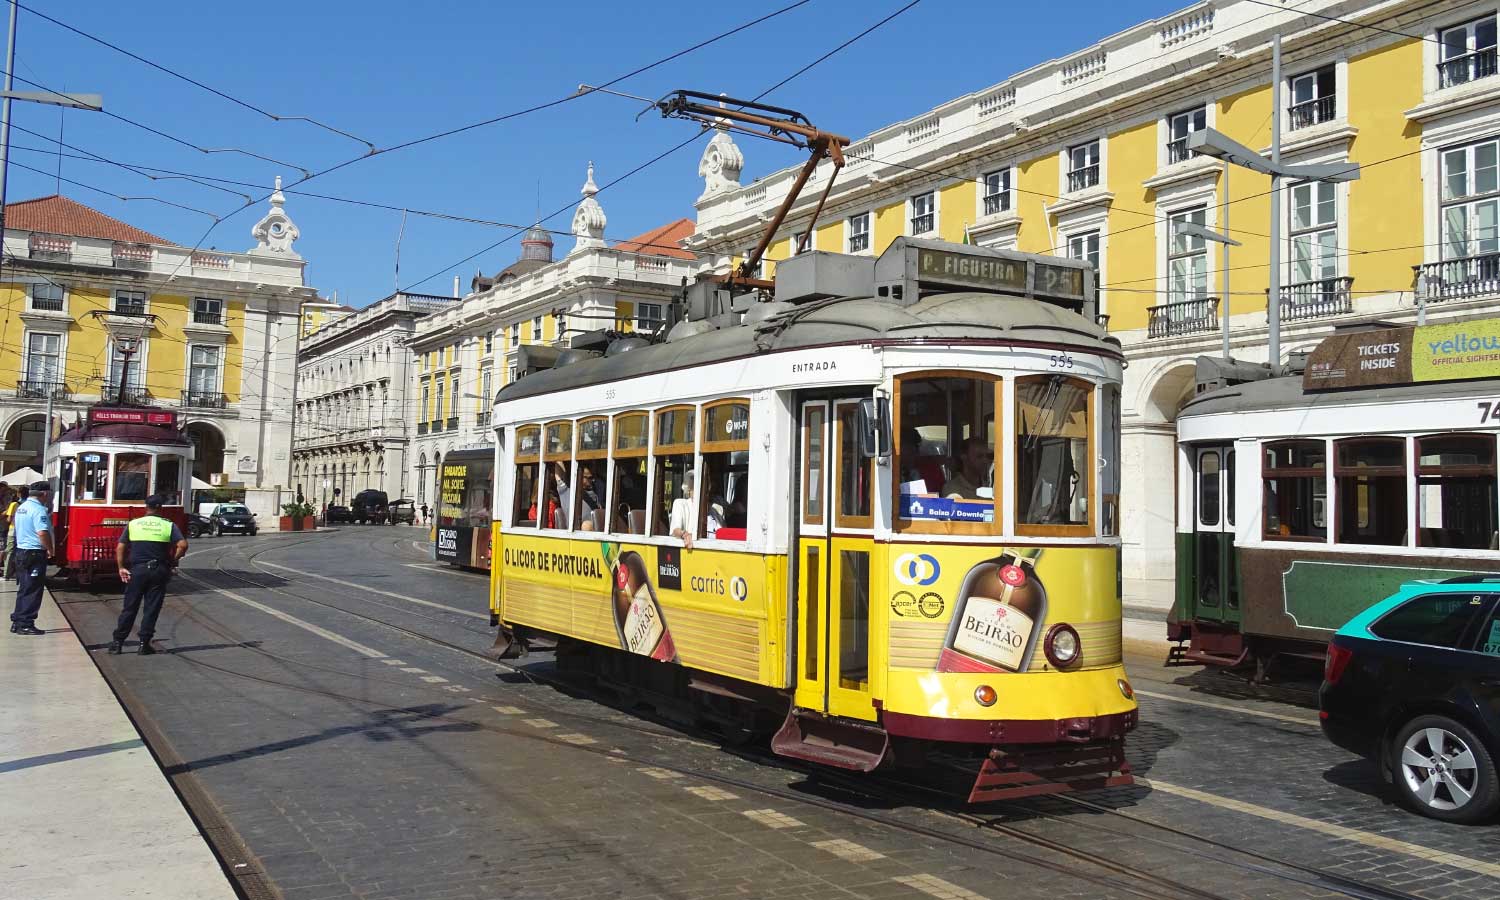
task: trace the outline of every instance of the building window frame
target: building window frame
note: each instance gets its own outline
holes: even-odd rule
[[[864,210],[845,217],[844,222],[845,247],[848,254],[872,253],[873,241],[873,228],[874,214],[872,210]],[[862,224],[863,229],[857,228]]]
[[[665,324],[664,307],[663,303],[647,302],[637,302],[635,306],[636,329],[647,332],[653,332]]]
[[[935,188],[909,195],[906,205],[907,235],[917,237],[926,235],[935,236],[939,233],[939,192]]]
[[[225,359],[224,345],[210,342],[188,342],[186,349],[185,359],[187,371],[184,378],[185,390],[196,399],[207,395],[217,395],[222,393],[222,388]],[[210,350],[216,355],[212,370],[212,377],[207,385],[196,377],[199,370],[209,368],[195,360],[197,350]]]
[[[1492,8],[1484,15],[1436,29],[1436,89],[1443,89],[1461,86],[1497,74],[1497,12]]]
[[[1167,303],[1171,304],[1203,299],[1209,296],[1210,261],[1207,242],[1204,238],[1187,235],[1177,236],[1175,227],[1180,221],[1208,226],[1208,205],[1198,204],[1167,213],[1166,242]],[[1202,288],[1195,295],[1188,283],[1200,281],[1201,274]],[[1201,260],[1201,273],[1194,270],[1194,260]],[[1179,263],[1183,267],[1179,274]]]
[[[225,324],[226,303],[221,299],[212,297],[195,296],[193,301],[192,320],[194,324],[206,324],[221,325]]]
[[[60,384],[64,383],[67,339],[66,331],[55,331],[27,328],[23,335],[24,358],[21,371],[23,380],[27,382],[40,382]],[[50,373],[46,372],[51,377],[39,377],[33,366],[37,355],[31,342],[34,336],[41,337],[53,337],[57,339],[57,348]],[[54,354],[42,353],[43,358]]]
[[[146,291],[139,291],[123,289],[115,289],[112,293],[111,306],[110,310],[112,314],[138,316],[144,316],[150,312],[150,293]]]
[[[1290,132],[1334,121],[1340,117],[1340,64],[1334,61],[1330,61],[1294,74],[1286,79],[1286,131]]]
[[[1191,161],[1195,154],[1187,148],[1187,141],[1190,135],[1198,131],[1206,130],[1209,126],[1209,104],[1203,103],[1191,108],[1181,110],[1167,115],[1164,120],[1165,140],[1163,149],[1165,166]]]
[[[1104,137],[1094,137],[1069,146],[1062,152],[1063,166],[1062,178],[1065,193],[1076,193],[1105,185],[1104,164],[1105,141]]]
[[[982,174],[979,179],[979,208],[978,212],[980,216],[997,216],[1009,213],[1014,209],[1013,188],[1014,174],[1011,166],[1005,166]]]
[[[1438,240],[1440,260],[1460,259],[1500,253],[1500,136],[1443,148],[1438,151]],[[1462,159],[1462,190],[1453,191],[1455,174],[1450,167],[1455,159]],[[1460,240],[1455,241],[1454,213],[1462,213]]]
[[[39,281],[27,284],[27,310],[33,312],[46,312],[68,314],[68,291],[64,285],[49,281]],[[39,301],[47,305],[38,305]],[[39,298],[39,294],[47,295]]]
[[[1341,222],[1339,189],[1336,183],[1325,181],[1304,181],[1292,185],[1288,190],[1287,230],[1289,247],[1286,276],[1288,285],[1329,282],[1340,277],[1339,232]],[[1308,217],[1299,219],[1305,209]]]

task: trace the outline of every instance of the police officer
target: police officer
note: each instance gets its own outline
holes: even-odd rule
[[[157,653],[150,641],[164,600],[167,582],[173,569],[188,549],[188,543],[177,525],[159,514],[164,500],[160,495],[152,495],[145,500],[147,514],[131,520],[122,533],[115,550],[120,578],[126,585],[122,608],[108,653],[118,654],[134,623],[143,598],[146,603],[139,629],[140,655]]]
[[[15,566],[19,583],[15,609],[11,617],[11,633],[21,635],[42,635],[43,631],[34,626],[41,605],[48,562],[54,552],[51,516],[48,503],[50,486],[45,480],[31,484],[28,500],[16,508],[12,530],[15,546]]]

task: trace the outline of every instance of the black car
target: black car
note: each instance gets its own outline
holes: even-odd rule
[[[210,524],[214,534],[220,536],[227,533],[240,533],[253,536],[259,531],[254,516],[243,503],[219,503],[212,511],[209,517]]]
[[[191,540],[213,532],[213,524],[209,518],[189,511],[186,515],[187,523],[187,535]]]
[[[1375,760],[1409,807],[1432,818],[1468,824],[1491,818],[1500,807],[1500,788],[1495,761],[1500,754],[1500,577],[1472,576],[1440,582],[1407,583],[1393,596],[1362,612],[1337,632],[1330,643],[1319,698],[1322,730],[1333,743]]]
[[[349,507],[341,505],[329,505],[325,508],[324,515],[324,524],[351,523],[354,521],[352,512]]]
[[[356,495],[352,500],[351,513],[353,521],[363,524],[369,523],[382,524],[387,523],[388,498],[385,492],[371,489],[367,489]]]
[[[414,501],[410,499],[400,499],[391,502],[388,508],[388,521],[392,524],[400,523],[410,525],[415,523],[416,515],[416,510]]]

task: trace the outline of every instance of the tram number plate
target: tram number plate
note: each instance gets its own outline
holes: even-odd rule
[[[1060,353],[1049,356],[1049,366],[1054,369],[1073,369],[1075,364],[1074,358],[1065,353]]]
[[[1479,421],[1482,423],[1491,422],[1500,422],[1500,401],[1478,401],[1477,405],[1480,411]]]

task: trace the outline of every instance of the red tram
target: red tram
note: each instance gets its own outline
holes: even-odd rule
[[[128,521],[145,513],[145,499],[155,492],[166,500],[162,513],[186,531],[184,500],[190,489],[194,446],[179,429],[176,411],[149,407],[96,405],[88,410],[86,421],[63,432],[46,450],[43,470],[54,489],[53,507],[57,550],[53,560],[70,579],[86,584],[101,576],[113,578],[116,572],[114,546]]]

